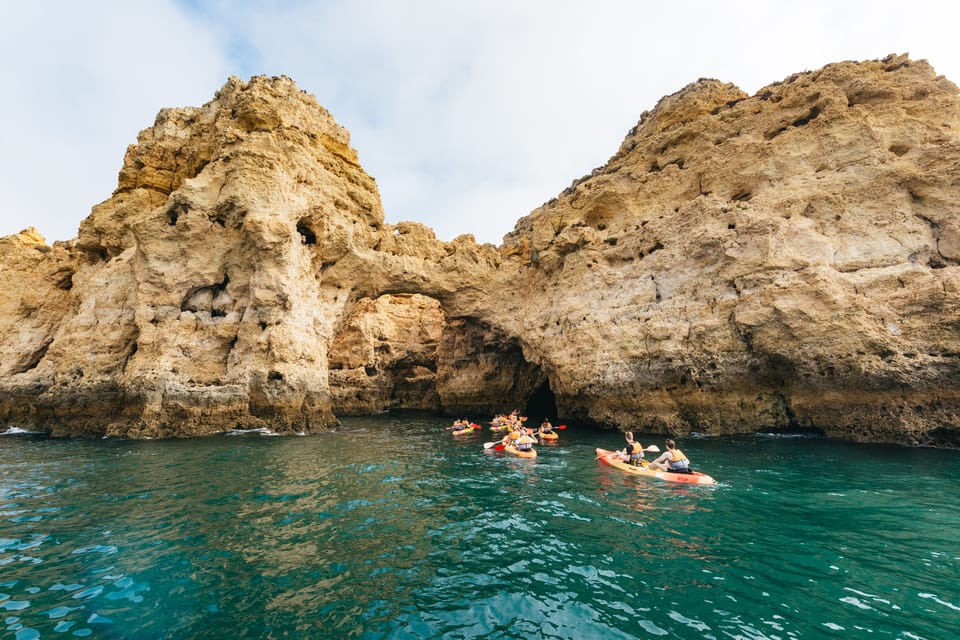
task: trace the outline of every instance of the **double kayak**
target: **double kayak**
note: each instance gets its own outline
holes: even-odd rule
[[[622,460],[618,452],[597,448],[596,453],[601,463],[612,467],[631,475],[652,477],[661,480],[679,483],[703,485],[713,485],[717,482],[708,475],[695,471],[688,473],[678,473],[663,471],[651,466],[644,460],[642,466],[634,466]]]
[[[481,425],[475,424],[469,424],[471,425],[463,429],[453,430],[452,433],[454,436],[467,435],[481,432]]]

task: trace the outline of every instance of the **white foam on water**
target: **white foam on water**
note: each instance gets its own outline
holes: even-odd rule
[[[8,426],[7,430],[0,433],[0,435],[42,435],[42,432],[32,431],[25,429],[13,426]]]
[[[235,429],[225,432],[225,435],[229,436],[248,435],[275,436],[281,435],[267,428],[263,427],[262,428],[250,429],[245,430],[241,429]]]

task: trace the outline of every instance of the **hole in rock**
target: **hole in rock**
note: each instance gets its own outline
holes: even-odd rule
[[[301,235],[303,244],[308,245],[315,245],[317,240],[315,232],[307,225],[305,221],[301,220],[297,225],[297,232]]]

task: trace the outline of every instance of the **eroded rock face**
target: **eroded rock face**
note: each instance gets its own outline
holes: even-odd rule
[[[476,421],[503,410],[504,406],[522,406],[546,380],[539,368],[526,361],[517,342],[478,321],[467,318],[448,318],[438,300],[421,295],[388,295],[372,300],[365,297],[354,304],[330,348],[330,382],[334,412],[338,415],[368,415],[391,409],[421,410],[470,417]]]
[[[752,430],[810,428],[850,439],[957,444],[960,262],[954,244],[960,226],[958,180],[960,165],[960,108],[955,84],[936,76],[927,64],[895,56],[882,61],[834,64],[767,87],[751,98],[717,81],[700,81],[667,98],[641,120],[609,163],[524,219],[506,239],[502,252],[524,262],[516,285],[529,302],[519,334],[533,337],[560,404],[569,413],[603,423],[644,425],[657,431],[727,433]]]
[[[0,240],[0,266],[26,285],[0,284],[0,419],[56,432],[139,436],[198,435],[228,428],[265,426],[282,431],[320,430],[342,415],[406,408],[475,416],[536,404],[546,414],[639,431],[728,433],[806,428],[853,440],[960,446],[960,104],[957,87],[923,63],[893,56],[881,61],[836,64],[788,78],[748,96],[732,85],[703,79],[664,99],[638,123],[609,162],[518,222],[499,249],[464,236],[446,244],[420,223],[385,224],[375,182],[361,169],[346,133],[315,100],[285,78],[232,79],[202,108],[164,110],[127,153],[116,192],[83,222],[76,242],[47,248],[33,231]]]
[[[32,416],[13,407],[4,418],[13,422],[27,419],[55,433],[91,432],[135,436],[197,435],[229,428],[269,427],[281,431],[312,431],[334,423],[327,379],[327,348],[338,313],[347,299],[332,286],[324,286],[321,269],[355,248],[375,245],[383,218],[375,183],[360,167],[346,132],[311,98],[286,78],[257,78],[246,84],[232,78],[211,102],[197,109],[165,110],[128,150],[114,197],[97,206],[81,226],[77,247],[87,261],[72,278],[71,312],[62,316],[57,335],[36,367],[12,379],[28,378],[42,390]],[[110,388],[111,403],[103,405],[104,388]]]

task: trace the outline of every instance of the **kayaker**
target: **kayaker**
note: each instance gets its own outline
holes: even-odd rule
[[[523,433],[516,442],[516,447],[518,451],[530,451],[533,447],[536,441],[532,436],[526,433]]]
[[[541,424],[539,428],[539,434],[548,433],[553,433],[553,427],[548,418],[545,418]]]
[[[505,446],[513,445],[516,446],[521,437],[524,435],[518,427],[512,426],[510,431],[504,437],[501,442]]]
[[[690,473],[689,461],[683,452],[676,447],[675,442],[671,439],[666,439],[665,444],[667,450],[655,460],[651,462],[651,465],[665,471],[676,473]]]
[[[639,466],[644,456],[643,447],[641,443],[634,441],[633,434],[632,432],[626,432],[625,436],[627,444],[621,455],[625,461],[634,466]]]

